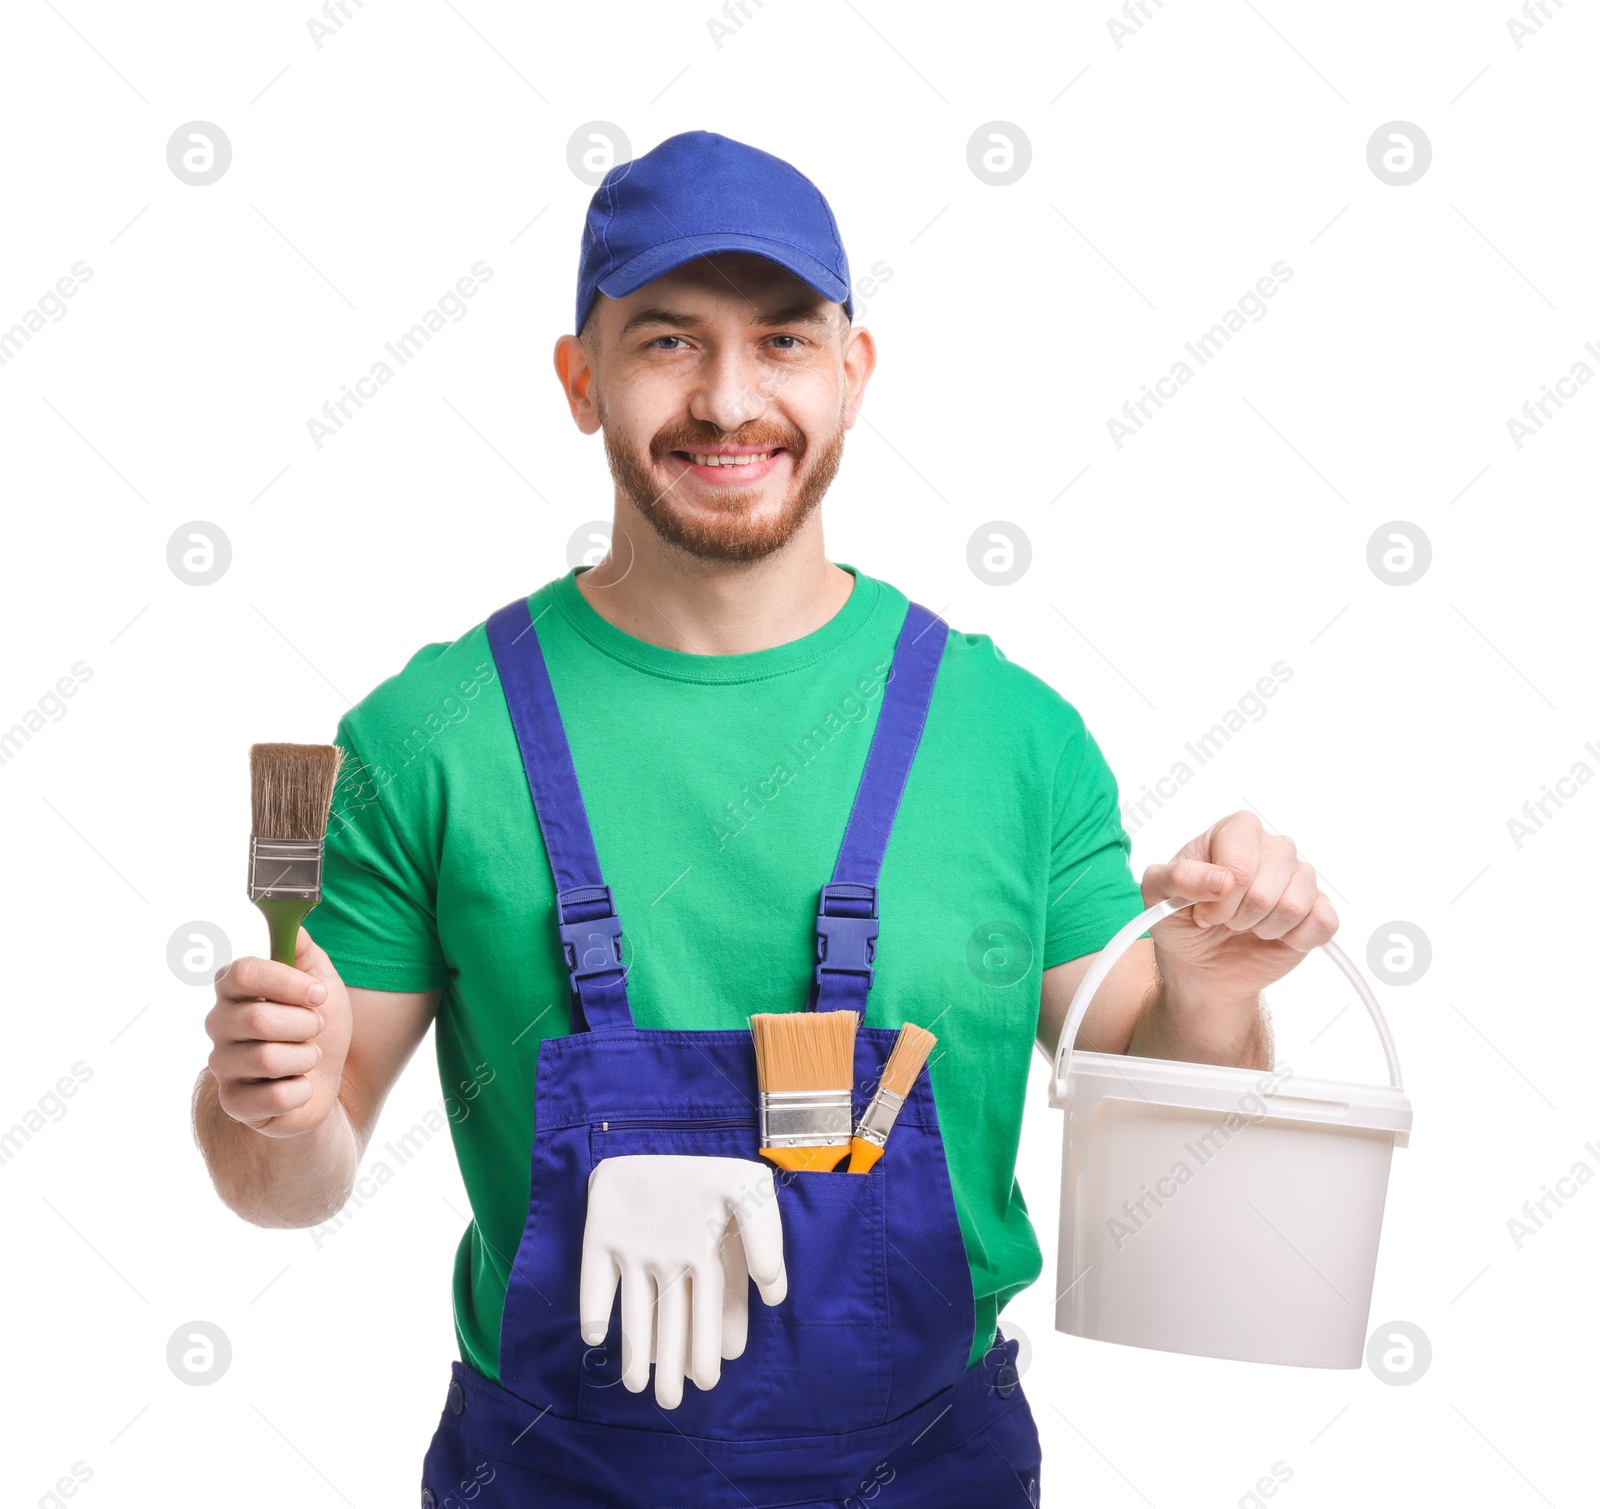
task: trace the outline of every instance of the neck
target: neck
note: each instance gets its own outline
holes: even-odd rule
[[[785,546],[757,562],[732,562],[697,558],[662,539],[631,507],[618,500],[611,552],[599,565],[576,576],[578,589],[599,615],[621,631],[646,642],[685,653],[715,655],[749,653],[775,647],[814,632],[838,613],[850,596],[855,578],[825,558],[819,509],[815,508]]]

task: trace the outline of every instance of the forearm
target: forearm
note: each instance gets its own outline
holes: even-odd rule
[[[196,1083],[192,1105],[194,1134],[221,1200],[244,1219],[258,1226],[278,1228],[308,1227],[330,1219],[348,1201],[359,1162],[361,1139],[342,1102],[336,1101],[329,1116],[315,1129],[290,1137],[265,1136],[231,1117],[220,1107],[216,1077],[206,1067]]]
[[[1141,1008],[1127,1052],[1139,1056],[1263,1069],[1273,1067],[1273,1046],[1270,1021],[1260,994],[1245,999],[1183,998],[1162,978]]]

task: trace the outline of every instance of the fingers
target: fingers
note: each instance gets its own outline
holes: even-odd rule
[[[215,980],[216,1001],[203,1023],[214,1045],[208,1064],[218,1084],[218,1101],[223,1111],[235,1120],[273,1136],[295,1135],[319,1123],[292,1114],[312,1105],[319,1095],[319,1079],[337,1091],[339,1061],[322,1068],[327,1040],[317,1041],[329,1023],[322,1008],[338,979],[328,958],[301,930],[297,958],[326,974],[323,980],[301,968],[247,955],[218,970]]]
[[[296,954],[296,968],[309,974],[326,989],[342,982],[329,956],[315,942],[306,928],[302,927],[297,935]],[[316,1000],[315,987],[308,987],[315,1005]]]
[[[1302,923],[1312,910],[1318,895],[1318,889],[1315,870],[1304,860],[1290,859],[1286,881],[1271,907],[1254,924],[1253,930],[1258,936],[1269,939],[1280,939]]]
[[[1193,922],[1200,928],[1230,923],[1240,905],[1246,890],[1261,868],[1263,844],[1267,836],[1254,812],[1238,812],[1219,820],[1196,844],[1196,852],[1184,851],[1185,857],[1199,858],[1227,875],[1220,888],[1209,875],[1202,883],[1206,887],[1191,912]]]
[[[632,1393],[641,1393],[648,1384],[654,1343],[653,1329],[655,1322],[654,1284],[649,1273],[641,1266],[629,1263],[621,1278],[621,1329],[623,1354],[622,1383]],[[681,1332],[678,1339],[678,1366],[681,1370],[683,1339]]]
[[[260,1131],[276,1118],[304,1108],[314,1099],[315,1089],[310,1077],[323,1059],[323,1049],[315,1040],[325,1024],[321,1012],[312,1006],[286,1005],[263,999],[234,999],[227,994],[219,978],[217,1003],[208,1014],[204,1026],[214,1045],[207,1062],[218,1084],[218,1102],[225,1114]]]
[[[310,972],[314,964],[330,962],[326,954],[315,942],[307,928],[302,925],[297,931],[295,967]]]
[[[1235,932],[1250,932],[1267,939],[1281,939],[1302,951],[1326,941],[1338,923],[1331,905],[1319,890],[1314,868],[1298,855],[1291,837],[1266,832],[1255,812],[1243,811],[1230,814],[1188,845],[1168,864],[1150,866],[1141,886],[1147,904],[1167,896],[1195,902],[1189,913],[1195,927],[1224,926]]]
[[[579,1298],[580,1334],[589,1346],[598,1346],[605,1340],[619,1281],[618,1265],[610,1250],[590,1235],[587,1228],[582,1250]]]
[[[1301,923],[1284,934],[1281,939],[1284,944],[1302,952],[1307,952],[1328,942],[1339,929],[1339,917],[1326,895],[1319,892],[1310,912]]]
[[[723,1291],[721,1355],[727,1359],[738,1358],[745,1350],[748,1338],[748,1299],[749,1277],[743,1242],[736,1223],[731,1221],[723,1235],[720,1249],[723,1272]]]
[[[208,1033],[219,1046],[246,1042],[307,1043],[320,1033],[324,1025],[323,1014],[314,1007],[285,1005],[263,1000],[222,1001],[207,1015],[206,1024]]]
[[[244,956],[219,970],[215,982],[218,1002],[238,1002],[263,999],[288,1005],[316,1008],[327,997],[327,986],[322,980],[300,968],[253,956]],[[326,955],[316,952],[331,971]],[[310,941],[302,929],[301,938]]]
[[[655,1399],[662,1408],[673,1409],[681,1403],[690,1305],[690,1271],[686,1268],[675,1277],[657,1277],[658,1294],[655,1318]],[[695,1294],[692,1301],[698,1309],[701,1296]]]
[[[764,1302],[770,1305],[780,1304],[787,1295],[787,1280],[783,1249],[783,1227],[770,1169],[762,1169],[766,1187],[752,1209],[742,1204],[737,1217],[747,1267]]]
[[[696,1265],[689,1278],[691,1302],[690,1373],[697,1387],[704,1390],[714,1387],[720,1379],[725,1305],[724,1267],[721,1260],[713,1259],[710,1263]]]
[[[1202,858],[1181,857],[1167,863],[1150,865],[1145,870],[1141,884],[1142,897],[1147,906],[1163,899],[1173,898],[1197,902],[1230,896],[1238,884],[1238,877],[1227,867],[1214,864]]]
[[[322,1060],[322,1048],[314,1042],[260,1042],[248,1041],[219,1044],[210,1055],[209,1065],[219,1080],[270,1080],[307,1074]]]
[[[1224,925],[1237,932],[1256,930],[1257,925],[1275,909],[1299,863],[1288,840],[1258,831],[1252,838],[1237,840],[1225,862],[1239,880],[1223,898],[1194,907],[1195,923],[1201,927]]]
[[[218,1076],[218,1102],[223,1111],[233,1119],[259,1129],[264,1123],[298,1110],[309,1104],[314,1096],[314,1087],[308,1074],[296,1077],[269,1079],[254,1082],[247,1080],[229,1080]]]

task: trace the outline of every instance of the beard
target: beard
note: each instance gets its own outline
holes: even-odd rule
[[[756,420],[727,433],[708,423],[688,422],[666,426],[649,441],[648,460],[634,451],[611,427],[601,404],[600,415],[605,452],[618,489],[664,541],[701,560],[746,563],[766,558],[788,543],[819,503],[836,475],[842,459],[845,430],[842,422],[813,446],[796,426],[780,420]],[[788,490],[775,513],[757,519],[765,488],[723,489],[693,512],[675,499],[677,483],[661,489],[649,462],[662,463],[673,451],[693,451],[722,444],[782,449],[790,455],[793,476]]]

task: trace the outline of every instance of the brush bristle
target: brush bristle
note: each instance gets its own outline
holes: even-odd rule
[[[258,742],[250,747],[252,831],[256,838],[318,840],[324,839],[344,752],[340,746]]]
[[[854,1077],[854,1045],[860,1014],[850,1009],[753,1014],[750,1019],[758,1066],[759,1087],[764,1092],[783,1090],[834,1090],[850,1088]]]
[[[907,1096],[937,1039],[932,1033],[912,1023],[905,1023],[900,1030],[883,1073],[881,1083],[891,1092],[903,1098]]]

